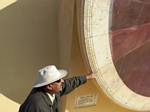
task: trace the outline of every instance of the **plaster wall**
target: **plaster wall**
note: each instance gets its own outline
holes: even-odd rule
[[[2,0],[0,3],[0,60],[0,94],[2,94],[0,98],[0,112],[9,112],[18,111],[15,107],[13,111],[12,106],[9,106],[9,101],[10,100],[18,103],[22,103],[30,91],[33,84],[35,80],[36,74],[38,69],[49,64],[53,64],[58,65],[58,47],[57,43],[58,35],[58,12],[59,0],[18,0],[11,2],[11,0]],[[8,101],[8,105],[4,105],[7,101]],[[8,98],[8,100],[4,101],[5,98]]]

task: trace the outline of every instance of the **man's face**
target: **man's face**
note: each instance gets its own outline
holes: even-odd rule
[[[64,81],[65,80],[62,79],[58,80],[52,83],[51,86],[51,91],[55,93],[62,91],[62,88]]]

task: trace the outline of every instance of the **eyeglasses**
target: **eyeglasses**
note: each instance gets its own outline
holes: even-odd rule
[[[57,82],[56,83],[62,82],[61,81],[61,79],[58,80],[53,83]]]

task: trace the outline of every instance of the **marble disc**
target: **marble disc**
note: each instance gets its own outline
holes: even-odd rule
[[[149,16],[150,8],[150,2],[147,0],[86,0],[81,1],[79,0],[77,5],[78,23],[79,28],[80,40],[82,48],[86,63],[88,64],[90,68],[96,75],[96,79],[99,85],[105,92],[109,97],[120,105],[127,108],[140,111],[150,111],[150,54],[150,21],[150,14]]]

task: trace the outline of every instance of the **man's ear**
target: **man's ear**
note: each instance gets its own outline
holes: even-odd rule
[[[46,84],[46,88],[49,90],[52,90],[52,84],[48,84],[47,86]]]

